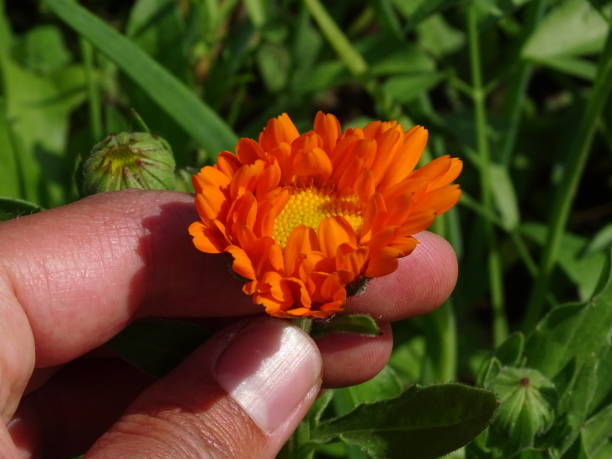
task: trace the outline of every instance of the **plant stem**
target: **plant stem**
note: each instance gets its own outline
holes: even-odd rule
[[[546,241],[541,260],[538,273],[527,308],[524,324],[524,329],[527,333],[534,328],[543,311],[543,305],[549,286],[550,277],[557,260],[560,243],[568,221],[569,215],[583,171],[587,161],[594,134],[597,126],[597,121],[601,114],[612,87],[612,26],[608,31],[606,42],[599,60],[597,75],[582,118],[576,134],[573,146],[568,157],[564,168],[560,186],[556,190]]]
[[[304,3],[319,26],[325,36],[340,58],[355,77],[364,74],[367,70],[367,63],[359,53],[355,50],[350,42],[319,0],[304,0]]]
[[[80,37],[80,46],[84,65],[88,100],[90,131],[92,138],[92,145],[102,140],[103,131],[101,117],[101,107],[100,96],[96,82],[96,78],[94,74],[93,55],[93,46],[86,40]]]
[[[510,162],[513,153],[520,124],[520,119],[524,106],[528,84],[534,66],[529,62],[517,56],[518,66],[512,76],[511,82],[506,99],[508,103],[506,107],[505,114],[508,121],[508,126],[505,132],[504,141],[501,147],[501,152],[500,157],[503,164],[507,166]],[[526,39],[536,27],[540,20],[544,9],[544,0],[535,0],[530,6],[528,16],[523,34],[517,52],[518,54]]]
[[[476,131],[476,140],[481,164],[480,175],[481,198],[484,207],[493,212],[492,186],[489,173],[490,165],[490,157],[487,136],[487,125],[485,101],[485,94],[483,89],[478,30],[478,20],[475,6],[473,4],[468,7],[467,20],[470,59],[472,79],[472,95],[474,106],[474,119]],[[483,219],[482,223],[489,249],[487,262],[493,319],[493,343],[495,347],[506,339],[508,331],[507,319],[505,318],[501,259],[493,225],[487,219]]]
[[[452,300],[448,299],[443,305],[429,314],[424,319],[427,354],[430,359],[431,365],[425,374],[428,376],[424,382],[431,383],[447,382],[456,380],[457,364],[457,335],[455,314]],[[437,218],[431,228],[432,231],[449,240],[449,235],[447,220],[450,217],[446,214]],[[431,155],[427,151],[425,155],[427,161],[431,161]],[[451,244],[455,246],[455,242],[450,240]]]
[[[308,318],[296,318],[298,319],[293,319],[291,322],[296,326],[301,329],[309,335],[312,327],[312,320]]]

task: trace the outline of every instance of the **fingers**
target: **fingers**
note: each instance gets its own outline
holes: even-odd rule
[[[132,405],[122,417],[93,447],[87,455],[91,458],[127,457],[275,457],[318,394],[321,380],[321,359],[316,346],[306,334],[286,322],[268,318],[262,318],[239,324],[215,336],[199,349],[174,371],[145,391]]]
[[[345,333],[337,333],[316,339],[323,359],[324,387],[343,387],[362,383],[374,377],[380,372],[387,362],[391,353],[393,344],[391,328],[388,324],[382,324],[381,329],[381,336],[374,337]]]
[[[65,458],[78,456],[88,449],[101,434],[110,427],[138,394],[152,382],[152,378],[124,362],[115,358],[86,358],[69,363],[57,371],[46,384],[23,399],[15,415],[8,425],[9,431],[14,443],[25,457]]]
[[[103,343],[123,328],[138,311],[148,310],[153,314],[176,316],[238,315],[258,311],[240,289],[240,283],[227,273],[223,256],[204,256],[193,248],[186,227],[196,218],[191,197],[183,193],[127,191],[97,195],[70,205],[0,224],[0,276],[4,272],[12,290],[26,313],[35,338],[37,366],[47,366],[63,363]]]
[[[193,248],[185,228],[196,218],[191,197],[182,193],[166,192],[126,191],[97,195],[70,205],[0,224],[0,279],[8,279],[8,291],[13,293],[27,316],[36,347],[36,365],[40,367],[64,363],[102,344],[124,327],[134,316],[153,315],[177,317],[245,315],[261,311],[241,291],[241,283],[228,274],[224,256],[202,254]],[[456,280],[456,261],[452,250],[444,240],[428,233],[418,235],[421,241],[414,253],[401,260],[398,273],[372,280],[365,294],[351,299],[349,310],[372,313],[384,322],[425,312],[434,308],[448,295]],[[0,348],[0,363],[5,358]]]

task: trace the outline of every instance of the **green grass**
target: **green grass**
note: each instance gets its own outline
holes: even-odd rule
[[[107,2],[80,5],[70,0],[44,0],[28,15],[17,3],[0,1],[0,216],[4,217],[69,203],[79,198],[74,175],[81,157],[109,132],[141,129],[137,113],[153,133],[168,139],[175,153],[181,190],[190,190],[184,178],[224,149],[232,149],[238,136],[256,136],[268,118],[287,111],[301,129],[308,129],[317,110],[335,113],[345,125],[360,125],[372,119],[398,119],[406,128],[419,123],[430,130],[427,158],[449,153],[465,160],[460,181],[464,194],[459,206],[438,221],[433,229],[447,238],[457,250],[461,271],[456,291],[443,308],[430,315],[394,325],[395,351],[389,369],[402,384],[460,381],[499,387],[477,373],[491,352],[518,331],[528,338],[545,314],[562,303],[591,300],[604,269],[612,240],[612,105],[609,96],[612,85],[611,4],[595,0],[529,1],[379,0],[371,2],[192,0],[143,0],[112,6]],[[353,447],[329,447],[324,454],[360,457]],[[530,362],[499,359],[502,366],[527,368]],[[489,448],[482,439],[467,454]],[[502,447],[487,451],[488,457],[505,454]],[[609,359],[599,361],[600,367],[612,368]],[[599,457],[588,446],[584,457]],[[545,430],[533,434],[541,442]],[[555,446],[562,453],[575,449]],[[331,406],[341,413],[337,399]]]

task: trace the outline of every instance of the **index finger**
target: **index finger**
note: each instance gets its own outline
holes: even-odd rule
[[[194,249],[186,230],[187,226],[196,219],[192,197],[184,193],[130,190],[121,192],[96,195],[66,206],[0,224],[0,275],[4,274],[19,303],[26,313],[35,341],[37,366],[48,366],[66,362],[106,342],[135,317],[150,315],[172,317],[235,316],[261,312],[241,290],[241,282],[229,273],[224,256],[202,254]],[[427,257],[439,250],[444,254],[437,265],[425,263],[419,273],[419,282],[410,293],[413,298],[376,306],[380,294],[389,298],[406,295],[406,291],[397,288],[378,293],[375,287],[378,283],[390,282],[388,278],[373,280],[364,298],[354,300],[361,310],[372,310],[391,319],[408,316],[431,309],[439,304],[439,289],[431,290],[431,281],[445,292],[450,292],[456,279],[447,272],[456,272],[454,256],[450,257],[447,245],[441,239],[426,239],[405,262],[418,265],[420,257]],[[403,268],[390,278],[401,279],[406,275]]]

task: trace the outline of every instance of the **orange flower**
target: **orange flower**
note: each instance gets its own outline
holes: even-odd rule
[[[411,235],[428,228],[435,217],[453,207],[461,196],[459,186],[450,184],[460,173],[463,163],[457,158],[441,157],[414,171],[428,138],[427,130],[418,125],[404,132],[397,122],[371,122],[363,129],[348,129],[343,133],[337,119],[332,115],[319,112],[314,120],[314,129],[300,135],[287,113],[270,120],[257,141],[245,138],[239,140],[235,154],[225,151],[220,154],[214,166],[205,166],[193,177],[196,207],[201,220],[190,225],[189,232],[197,249],[207,253],[229,253],[233,258],[233,270],[246,280],[242,290],[272,316],[325,318],[341,310],[346,300],[347,286],[356,285],[365,278],[384,276],[398,268],[398,258],[411,254],[418,242]]]

